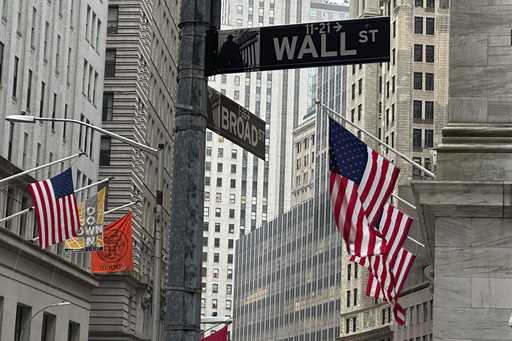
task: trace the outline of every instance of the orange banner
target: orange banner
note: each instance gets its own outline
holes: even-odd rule
[[[133,270],[132,243],[132,215],[131,212],[104,228],[104,234],[103,239],[104,245],[102,251],[92,252],[91,262],[92,272],[97,273],[127,272]]]

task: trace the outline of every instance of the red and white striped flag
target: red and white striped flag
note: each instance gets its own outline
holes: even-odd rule
[[[38,225],[39,241],[41,248],[45,248],[49,246],[75,237],[80,227],[78,209],[76,198],[74,192],[72,173],[71,169],[68,169],[57,176],[44,180],[29,185],[29,192],[31,193],[37,221]]]
[[[396,321],[401,324],[405,323],[405,316],[402,317],[403,313],[403,309],[399,306],[397,302],[401,290],[416,256],[402,247],[406,239],[413,221],[413,219],[389,204],[386,204],[379,225],[379,232],[386,239],[388,248],[387,255],[366,257],[363,258],[351,256],[350,260],[368,268],[370,272],[367,287],[367,295],[376,298],[384,300],[394,304],[393,310]]]
[[[330,118],[329,123],[329,138],[330,186],[331,204],[338,230],[342,233],[350,255],[361,257],[386,253],[384,240],[370,227],[374,226],[397,181],[399,170],[394,164],[380,155],[335,121]]]
[[[357,190],[361,203],[370,226],[374,226],[378,223],[383,207],[391,195],[395,187],[400,171],[394,164],[369,147],[349,131],[332,119],[329,119],[329,152],[330,170],[353,181],[357,186]]]

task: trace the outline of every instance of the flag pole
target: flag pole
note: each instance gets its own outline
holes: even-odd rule
[[[114,212],[131,206],[137,203],[137,201],[133,201],[131,202],[126,204],[104,212],[104,214],[109,214]]]
[[[27,213],[34,209],[34,207],[30,207],[23,210],[6,217],[2,218],[0,218],[0,223],[10,220],[16,217]],[[113,177],[109,177],[96,182],[86,186],[78,189],[74,191],[74,193],[78,193],[79,192],[87,189],[104,183],[109,181],[113,179]]]
[[[418,168],[425,172],[426,174],[435,179],[436,175],[432,172],[415,162],[402,153],[397,150],[384,142],[375,136],[371,133],[360,127],[332,109],[326,105],[317,100],[316,103],[321,106],[328,110],[336,116],[343,120],[346,123],[359,130],[366,135],[375,141],[379,144],[384,146],[389,149],[409,163],[414,167]]]
[[[317,100],[316,104],[325,108],[331,112],[336,116],[342,119],[342,120],[370,137],[378,143],[390,149],[405,160],[415,167],[419,168],[424,171],[429,175],[434,178],[436,177],[435,174],[413,161],[403,154],[387,144],[382,141],[372,134],[361,128],[357,125],[351,122],[340,114],[335,111],[324,104]],[[399,195],[392,194],[396,199],[404,203],[412,209],[416,210],[416,206],[415,206],[404,199],[398,196]],[[421,247],[425,248],[425,245],[414,239],[408,236],[407,238]]]
[[[137,203],[138,202],[131,202],[127,204],[121,206],[108,211],[104,212],[105,215],[108,214],[112,213],[119,210],[133,205]],[[39,237],[34,237],[36,238],[31,239],[31,241],[35,241],[39,240]]]
[[[80,152],[80,153],[69,156],[49,163],[21,172],[2,179],[0,179],[0,184],[4,183],[19,177],[38,170],[49,167],[56,164],[60,163],[85,155],[85,152]]]

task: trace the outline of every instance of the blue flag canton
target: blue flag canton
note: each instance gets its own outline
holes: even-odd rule
[[[71,167],[63,172],[51,178],[50,178],[54,191],[55,197],[56,199],[64,197],[74,193],[73,180]]]
[[[329,122],[329,162],[330,170],[353,181],[357,184],[360,184],[368,161],[368,147],[354,135],[330,117]]]

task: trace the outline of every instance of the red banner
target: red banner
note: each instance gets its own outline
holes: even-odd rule
[[[102,251],[92,252],[91,263],[92,273],[128,272],[133,270],[132,241],[132,216],[131,212],[104,228],[104,234],[103,238],[104,246]]]
[[[228,339],[228,327],[226,324],[224,327],[210,335],[201,339],[201,341],[227,341]]]

